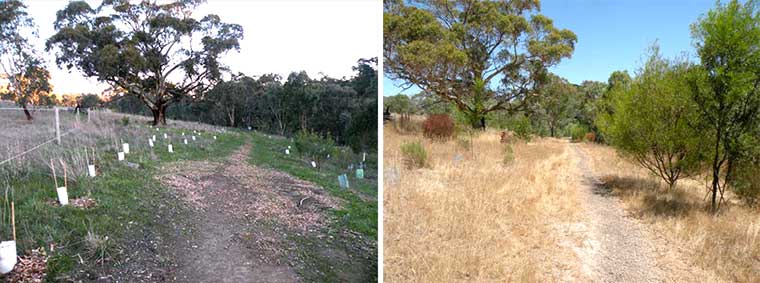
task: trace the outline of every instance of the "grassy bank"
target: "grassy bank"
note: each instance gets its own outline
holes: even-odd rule
[[[98,176],[93,178],[80,174],[69,174],[68,193],[71,200],[82,197],[89,197],[97,203],[93,208],[78,208],[71,205],[61,207],[57,204],[55,186],[50,170],[39,164],[39,160],[23,166],[23,170],[6,170],[6,178],[1,184],[8,188],[8,199],[15,202],[16,229],[19,255],[24,255],[29,249],[44,248],[49,257],[46,281],[56,282],[79,276],[71,273],[99,263],[108,264],[122,255],[126,245],[126,229],[131,225],[149,228],[153,225],[159,225],[154,216],[154,212],[166,193],[153,177],[159,167],[166,162],[179,160],[220,159],[230,154],[244,142],[244,137],[236,133],[220,133],[204,132],[194,143],[190,137],[191,128],[163,128],[158,131],[143,124],[132,122],[118,125],[119,130],[112,130],[130,142],[130,153],[126,155],[126,160],[139,166],[135,168],[116,160],[116,150],[109,138],[100,136],[89,139],[90,145],[98,149],[96,161]],[[62,148],[71,172],[84,171],[82,162],[70,162],[78,157],[68,154],[82,146],[80,139],[65,139],[62,145],[48,145]],[[8,232],[9,223],[5,220],[2,233],[5,240],[12,236]],[[155,134],[157,139],[154,149],[147,146],[147,140]],[[56,152],[52,151],[35,158],[42,159],[55,158]],[[63,186],[60,165],[56,164],[59,185]],[[188,136],[188,146],[181,142],[182,131]],[[168,142],[173,143],[174,153],[169,153],[167,147]],[[170,139],[164,141],[162,133],[169,133]],[[217,135],[218,140],[213,140],[212,135]],[[114,122],[106,125],[115,125],[120,122]]]

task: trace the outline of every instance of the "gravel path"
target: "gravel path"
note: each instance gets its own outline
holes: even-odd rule
[[[659,282],[663,281],[662,271],[657,267],[655,248],[643,226],[634,219],[626,215],[617,198],[610,195],[608,190],[601,185],[589,168],[588,163],[588,158],[583,150],[579,149],[578,144],[571,144],[573,157],[577,162],[577,169],[583,185],[581,192],[581,200],[584,205],[583,217],[586,221],[579,223],[586,238],[582,246],[574,248],[582,262],[580,268],[584,276],[595,282]]]

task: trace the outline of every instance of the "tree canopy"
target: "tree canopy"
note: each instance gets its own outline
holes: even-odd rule
[[[56,63],[60,66],[81,71],[84,75],[94,78],[130,95],[134,96],[151,109],[155,124],[165,124],[165,111],[169,105],[184,98],[199,98],[220,79],[225,68],[218,59],[226,52],[239,49],[239,40],[243,35],[242,26],[222,22],[219,16],[211,14],[199,19],[191,17],[195,8],[204,1],[197,0],[179,0],[166,3],[154,1],[142,1],[135,3],[125,0],[104,0],[100,6],[93,8],[84,1],[73,1],[56,14],[55,28],[57,32],[47,42],[47,50],[56,49]]]
[[[540,7],[538,1],[521,0],[515,1],[422,1],[386,1],[384,8],[384,71],[391,78],[420,88],[454,105],[467,116],[473,127],[485,127],[485,115],[493,111],[502,110],[514,111],[523,108],[532,96],[538,95],[538,89],[546,81],[548,68],[571,56],[577,39],[573,31],[555,28],[551,19],[538,13]]]

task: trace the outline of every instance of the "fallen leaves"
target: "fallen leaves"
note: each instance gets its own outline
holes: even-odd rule
[[[46,275],[46,269],[48,257],[44,249],[38,248],[27,252],[26,256],[18,257],[18,262],[7,278],[8,282],[43,282]]]

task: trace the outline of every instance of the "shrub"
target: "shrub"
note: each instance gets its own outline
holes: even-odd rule
[[[513,121],[512,126],[512,130],[517,138],[527,141],[530,141],[531,137],[531,134],[533,131],[530,120],[527,116],[521,116]]]
[[[404,162],[408,168],[421,168],[427,166],[427,153],[423,145],[418,141],[414,142],[410,142],[402,144],[401,151],[404,157]]]
[[[123,126],[128,126],[130,122],[130,121],[129,117],[125,116],[121,119],[121,122]]]
[[[732,187],[736,195],[748,205],[753,206],[760,204],[760,164],[755,164],[748,162],[741,162],[737,164],[735,177],[732,183]]]
[[[570,133],[572,141],[582,141],[584,137],[589,131],[585,126],[578,124],[574,124],[570,126]]]
[[[596,137],[595,133],[591,132],[585,133],[584,140],[590,142],[594,142],[596,141]]]
[[[317,163],[318,167],[326,156],[334,151],[335,144],[332,138],[328,133],[324,138],[319,133],[309,130],[301,130],[294,136],[294,146],[301,156],[306,156]]]
[[[428,138],[440,140],[446,140],[452,137],[454,133],[455,126],[453,120],[446,114],[432,114],[422,124],[424,136]]]
[[[504,144],[503,151],[503,161],[504,165],[508,165],[512,163],[515,159],[514,152],[512,146],[509,144]]]

